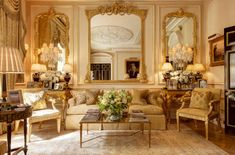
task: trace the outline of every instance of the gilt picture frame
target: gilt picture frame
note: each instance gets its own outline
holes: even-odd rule
[[[209,41],[210,45],[210,66],[219,66],[224,65],[224,36],[219,36],[221,37],[218,37],[214,39]]]
[[[125,66],[126,74],[128,74],[130,79],[137,79],[140,69],[140,60],[137,58],[129,58],[131,59],[126,59],[125,63],[126,61]]]

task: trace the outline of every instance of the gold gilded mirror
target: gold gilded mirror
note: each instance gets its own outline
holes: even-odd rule
[[[148,10],[139,9],[123,2],[116,2],[111,5],[104,6],[100,6],[96,9],[86,10],[86,13],[88,21],[88,50],[88,62],[87,71],[85,79],[85,82],[99,82],[103,83],[112,82],[147,82],[146,70],[145,66],[144,37],[144,23],[146,16]]]
[[[36,63],[44,64],[46,65],[48,70],[61,71],[65,63],[67,63],[69,54],[69,20],[67,15],[55,11],[54,8],[50,8],[48,12],[38,14],[35,19],[35,48],[37,49],[35,52]]]
[[[164,17],[163,26],[163,33],[164,53],[164,57],[169,56],[169,61],[173,63],[174,67],[174,69],[178,70],[179,69],[184,69],[188,65],[187,64],[195,62],[197,51],[197,23],[196,16],[193,14],[188,12],[184,12],[183,8],[178,10],[179,11],[169,13]]]

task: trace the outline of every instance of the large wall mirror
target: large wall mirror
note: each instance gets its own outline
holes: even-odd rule
[[[101,6],[95,9],[90,10],[86,10],[86,14],[88,19],[88,24],[89,38],[88,36],[89,51],[87,72],[85,82],[146,82],[147,80],[145,65],[144,54],[144,21],[146,16],[147,10],[138,9],[123,2],[118,3],[116,2],[111,5]]]
[[[35,48],[37,49],[34,54],[36,58],[35,63],[45,64],[46,65],[48,70],[58,71],[62,71],[62,69],[65,63],[67,63],[69,54],[69,20],[67,15],[55,11],[54,8],[50,8],[48,12],[38,14],[35,19]]]
[[[169,56],[169,60],[173,63],[174,67],[174,69],[178,70],[179,69],[185,69],[185,68],[189,63],[193,63],[195,60],[197,52],[197,25],[196,16],[193,14],[188,12],[184,12],[183,9],[179,9],[179,10],[175,12],[169,13],[164,17],[163,26],[163,34],[164,50],[164,54],[165,56]]]

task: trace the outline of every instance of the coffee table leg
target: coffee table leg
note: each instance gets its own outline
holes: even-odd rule
[[[151,122],[149,122],[149,149],[151,146]]]
[[[83,131],[82,127],[82,123],[80,123],[80,148],[82,148],[82,129]]]
[[[7,135],[8,149],[8,155],[12,154],[11,153],[11,123],[7,123]]]

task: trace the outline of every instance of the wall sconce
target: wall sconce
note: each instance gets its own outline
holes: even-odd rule
[[[63,70],[66,74],[65,73],[64,79],[66,83],[65,89],[66,88],[68,88],[68,84],[71,78],[70,72],[71,74],[73,70],[71,65],[69,64],[65,64],[63,68]]]

